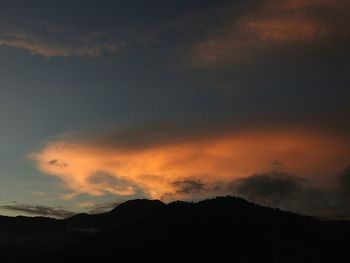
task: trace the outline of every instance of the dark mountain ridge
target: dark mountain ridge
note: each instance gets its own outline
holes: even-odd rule
[[[165,261],[169,262],[182,261],[242,262],[342,262],[341,258],[350,258],[347,246],[350,240],[350,221],[323,221],[315,218],[260,206],[237,197],[219,197],[213,199],[192,203],[179,201],[165,204],[158,200],[133,200],[125,202],[109,212],[95,215],[81,214],[62,220],[42,218],[8,217],[0,217],[1,246],[6,248],[3,254],[3,262],[17,262],[29,259],[38,261],[63,262],[61,261],[75,262],[79,261],[96,262]]]

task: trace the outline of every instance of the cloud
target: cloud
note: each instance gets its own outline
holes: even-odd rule
[[[45,23],[46,22],[31,22],[26,24],[22,23],[12,23],[0,24],[0,45],[5,46],[22,49],[31,53],[32,54],[40,55],[46,57],[61,57],[82,56],[95,58],[100,56],[104,53],[115,53],[119,51],[122,45],[122,44],[110,39],[106,33],[94,32],[90,32],[72,27],[60,27]]]
[[[57,207],[52,207],[39,205],[21,204],[16,204],[12,205],[5,205],[0,207],[3,209],[19,212],[23,212],[30,215],[41,216],[59,218],[65,218],[73,216],[76,213]]]
[[[225,186],[229,194],[234,194],[256,203],[263,205],[282,209],[288,211],[319,217],[325,219],[336,219],[340,220],[344,219],[348,220],[350,217],[350,210],[349,206],[350,202],[350,181],[349,164],[344,170],[337,175],[334,173],[335,185],[316,186],[305,178],[299,177],[288,173],[275,171],[256,174],[243,178],[238,179]]]
[[[82,201],[84,202],[80,202],[76,204],[76,207],[81,208],[88,208],[92,207],[96,205],[96,203],[92,201]]]
[[[302,47],[311,50],[322,46],[325,50],[336,43],[346,43],[350,36],[350,29],[346,26],[350,21],[348,14],[350,10],[350,6],[349,1],[343,0],[335,0],[331,1],[325,0],[265,0],[260,2],[260,5],[253,4],[251,8],[247,8],[245,15],[238,16],[235,14],[220,28],[218,28],[214,31],[206,38],[194,45],[192,52],[192,56],[198,65],[214,65],[222,63],[235,62],[243,62],[252,59],[262,53],[279,50],[290,47]]]
[[[304,186],[305,180],[301,178],[288,175],[281,173],[266,173],[264,174],[258,174],[245,178],[237,180],[234,184],[233,188],[237,193],[242,194],[250,198],[266,199],[270,202],[274,203],[274,205],[278,205],[283,199],[292,197],[295,194],[304,191]]]
[[[332,209],[327,199],[326,194],[323,190],[313,187],[309,184],[305,178],[301,178],[293,175],[279,172],[270,172],[268,173],[256,174],[248,177],[240,179],[232,183],[231,188],[235,194],[251,201],[267,206],[280,208],[289,211],[298,212],[298,213],[322,216],[328,215]]]
[[[169,201],[178,200],[190,200],[192,201],[199,198],[202,199],[210,196],[214,193],[213,192],[212,186],[208,185],[205,185],[201,180],[197,179],[187,179],[185,180],[172,182],[171,184],[173,188],[173,192],[165,193],[159,198],[165,202]]]
[[[98,171],[97,172],[91,175],[88,179],[90,184],[94,185],[96,190],[101,188],[102,192],[96,192],[96,195],[101,195],[103,192],[118,195],[131,195],[135,194],[135,187],[130,186],[128,183],[123,180],[119,179],[112,175],[110,175],[104,172]]]
[[[177,190],[178,193],[183,193],[188,194],[194,192],[201,192],[206,190],[203,183],[200,181],[189,180],[185,180],[183,181],[176,181],[172,183]]]
[[[47,143],[41,150],[30,154],[29,158],[35,162],[38,169],[45,174],[59,178],[70,193],[70,198],[80,194],[88,194],[94,196],[101,196],[107,194],[132,197],[138,194],[152,198],[161,198],[165,195],[173,194],[174,198],[189,195],[199,194],[204,195],[208,189],[213,190],[216,186],[229,183],[237,179],[257,173],[261,173],[275,167],[276,159],[283,164],[283,168],[317,183],[323,180],[332,181],[336,170],[347,163],[349,154],[349,143],[347,139],[335,134],[322,133],[318,130],[304,130],[300,128],[278,129],[255,128],[254,129],[242,130],[227,129],[225,134],[221,129],[202,132],[197,130],[198,137],[194,136],[195,130],[186,137],[184,132],[162,129],[162,137],[156,131],[153,135],[150,130],[137,129],[126,137],[124,132],[106,135],[84,136],[75,135],[58,137]],[[140,135],[142,131],[146,133]]]
[[[350,197],[350,165],[349,165],[340,173],[339,173],[338,177],[339,189],[338,189],[340,194],[345,197],[348,198]]]
[[[38,191],[35,191],[31,192],[31,194],[37,197],[46,197],[47,195],[47,193]]]

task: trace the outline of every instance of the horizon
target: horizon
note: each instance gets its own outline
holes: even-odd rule
[[[167,202],[165,202],[159,199],[151,199],[145,198],[131,199],[118,203],[115,204],[115,206],[109,208],[109,210],[91,211],[84,212],[78,213],[74,213],[70,211],[65,211],[68,213],[72,213],[71,215],[67,215],[66,217],[59,216],[52,214],[51,216],[50,214],[46,215],[32,215],[32,213],[28,213],[28,215],[24,215],[8,216],[9,217],[17,217],[44,218],[63,220],[67,219],[74,216],[83,214],[90,215],[97,215],[106,213],[110,212],[121,205],[124,204],[137,201],[158,201],[166,205],[181,202],[181,203],[196,204],[204,201],[222,199],[226,198],[237,199],[242,200],[251,204],[253,204],[260,205],[253,202],[251,202],[243,198],[236,196],[232,196],[228,195],[226,196],[216,196],[208,199],[204,199],[193,201],[175,200]],[[265,207],[268,208],[272,208],[270,207]],[[1,216],[6,216],[4,215],[0,215]],[[263,207],[265,206],[259,205]]]
[[[165,206],[173,204],[179,204],[177,203],[194,205],[209,201],[221,201],[224,199],[235,199],[235,201],[242,201],[250,205],[257,206],[265,209],[272,210],[276,210],[280,211],[284,213],[294,214],[303,217],[308,217],[312,218],[312,216],[297,213],[281,209],[277,207],[272,207],[252,202],[243,198],[238,196],[227,195],[225,196],[217,196],[210,198],[193,201],[174,200],[169,202],[164,202],[158,199],[151,199],[143,198],[126,200],[117,204],[109,210],[105,210],[91,213],[92,212],[73,213],[65,217],[54,215],[30,215],[30,213],[27,215],[22,215],[10,216],[0,215],[0,217],[8,217],[13,218],[17,217],[34,218],[42,218],[58,220],[62,221],[81,215],[96,216],[94,215],[108,214],[120,206],[132,203],[149,201],[150,202],[159,202]],[[318,220],[327,222],[328,221],[342,221],[344,220],[349,221],[349,219],[341,219],[323,218],[313,217]]]
[[[348,46],[350,39],[350,2],[346,0],[279,0],[245,1],[213,0],[193,1],[180,0],[167,2],[159,0],[143,1],[83,0],[54,2],[39,0],[4,0],[0,10],[0,65],[2,69],[0,79],[0,117],[2,124],[0,135],[0,215],[53,216],[62,218],[77,213],[104,212],[129,199],[158,199],[166,203],[176,200],[194,202],[218,196],[237,196],[254,203],[319,218],[350,218],[350,53]]]

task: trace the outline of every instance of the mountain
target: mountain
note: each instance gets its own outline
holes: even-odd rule
[[[120,227],[127,223],[129,224],[133,222],[134,223],[138,220],[142,219],[146,217],[156,210],[166,205],[158,200],[136,199],[138,200],[130,200],[117,206],[117,207],[110,211],[106,213],[93,215],[85,214],[79,214],[65,220],[66,225],[72,229],[70,230],[85,231],[89,230],[97,232],[102,231],[107,231],[112,228]]]
[[[348,246],[350,239],[350,221],[322,221],[315,218],[260,206],[240,198],[230,197],[218,197],[218,198],[192,203],[177,201],[167,205],[157,200],[133,200],[125,202],[109,212],[96,215],[80,214],[64,220],[19,217],[13,218],[6,217],[0,218],[0,234],[3,251],[2,262],[22,262],[27,259],[42,262],[175,262],[199,261],[219,262],[345,262],[341,259],[349,258]],[[6,230],[6,226],[12,225]]]

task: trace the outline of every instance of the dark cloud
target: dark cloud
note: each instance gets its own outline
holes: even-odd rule
[[[346,218],[350,215],[344,207],[340,205],[338,196],[328,190],[320,189],[312,186],[306,179],[282,172],[268,172],[270,173],[255,174],[251,176],[225,183],[204,183],[200,180],[196,179],[177,181],[173,183],[177,190],[171,193],[164,194],[162,198],[164,201],[183,200],[198,200],[210,197],[229,195],[239,196],[252,202],[262,205],[308,215],[316,216],[327,219],[332,218]]]
[[[292,198],[296,195],[304,192],[306,187],[305,183],[305,179],[282,173],[274,172],[273,173],[257,174],[246,178],[240,179],[233,183],[232,187],[235,192],[240,195],[244,195],[248,199],[252,200],[256,199],[262,201],[266,200],[267,203],[271,202],[272,205],[278,205],[286,199]]]
[[[22,204],[16,204],[12,205],[5,205],[0,207],[3,209],[19,212],[22,212],[30,215],[41,216],[59,218],[66,218],[75,215],[75,213],[71,211],[63,209],[59,207],[54,207],[38,205]]]
[[[342,196],[350,198],[350,165],[349,165],[337,176],[339,187],[339,192]]]
[[[67,165],[66,163],[62,162],[58,161],[60,160],[55,159],[50,161],[49,160],[49,164],[53,166],[64,167],[68,166]]]
[[[324,219],[350,219],[350,165],[345,168],[336,178],[337,188],[325,187],[321,188],[315,186],[306,179],[295,175],[279,171],[281,164],[276,161],[279,169],[274,171],[263,173],[253,175],[226,183],[204,183],[200,180],[194,179],[174,182],[178,190],[173,193],[164,195],[164,200],[175,200],[176,198],[193,200],[222,195],[236,195],[255,203],[266,206],[283,209],[284,210],[318,217]]]
[[[271,173],[256,174],[246,178],[240,179],[232,183],[230,187],[235,194],[254,202],[267,206],[276,207],[289,211],[316,216],[327,216],[333,209],[330,204],[327,197],[328,193],[324,190],[313,187],[304,179],[296,176],[280,172],[269,172]]]
[[[186,194],[195,193],[199,193],[205,191],[207,191],[204,184],[201,181],[197,180],[198,181],[190,180],[185,180],[183,181],[176,181],[172,183],[175,188],[177,189],[177,193],[182,193]]]
[[[137,189],[132,185],[128,182],[110,174],[102,171],[99,171],[94,173],[88,178],[87,182],[97,189],[100,189],[101,192],[106,192],[113,193],[119,195],[131,195],[135,194]]]
[[[165,193],[160,199],[166,202],[177,200],[199,200],[212,197],[219,195],[225,195],[227,190],[224,184],[218,183],[204,183],[201,179],[192,178],[191,179],[175,181],[171,183],[172,187],[174,190],[173,192]]]
[[[329,200],[332,205],[333,210],[328,214],[329,218],[336,219],[346,219],[346,220],[350,219],[350,165],[346,166],[341,172],[337,174],[336,179],[336,185],[335,189],[330,190]]]

